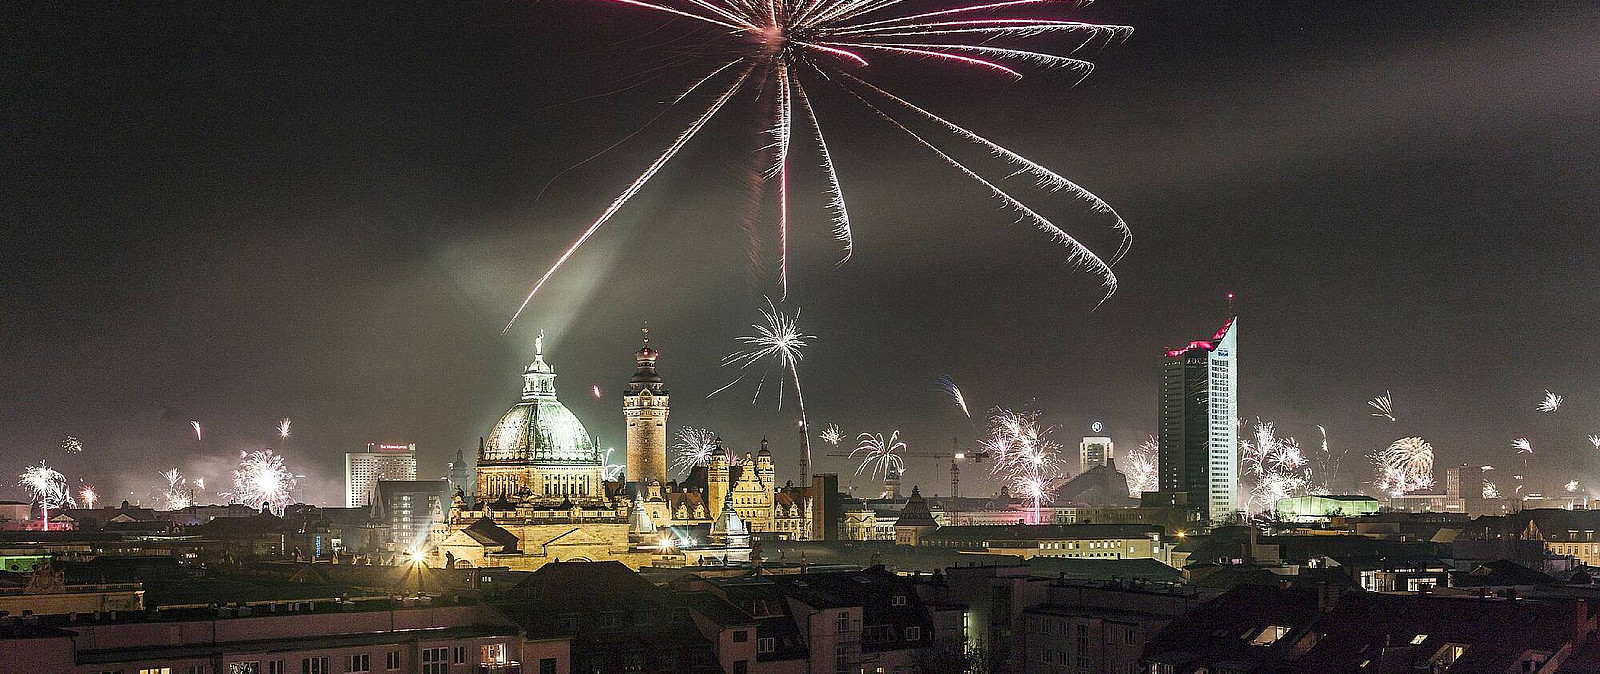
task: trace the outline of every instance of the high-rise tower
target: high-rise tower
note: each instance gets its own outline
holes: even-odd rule
[[[1168,350],[1163,367],[1159,448],[1159,487],[1163,492],[1186,492],[1189,506],[1199,508],[1205,521],[1218,522],[1237,512],[1239,487],[1237,421],[1237,320],[1236,316],[1227,320],[1211,339],[1192,341],[1186,347]]]
[[[636,353],[636,370],[630,380],[624,397],[623,408],[627,426],[627,478],[633,493],[644,493],[653,481],[665,485],[667,481],[666,441],[667,437],[666,423],[669,411],[669,393],[656,370],[656,361],[660,354],[649,345],[649,329],[643,329],[643,345]]]

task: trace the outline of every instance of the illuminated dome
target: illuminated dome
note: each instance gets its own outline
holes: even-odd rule
[[[488,436],[485,449],[485,458],[490,461],[526,461],[567,465],[600,465],[601,459],[593,439],[579,420],[557,398],[554,386],[555,372],[542,358],[542,335],[536,342],[536,359],[525,369],[522,399],[508,410],[495,425]]]

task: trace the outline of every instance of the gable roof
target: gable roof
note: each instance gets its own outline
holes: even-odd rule
[[[487,546],[500,546],[503,551],[513,551],[518,548],[520,541],[515,534],[499,526],[490,518],[484,517],[477,520],[461,531],[480,544]]]

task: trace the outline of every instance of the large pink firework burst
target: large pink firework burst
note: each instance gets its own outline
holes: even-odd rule
[[[764,177],[774,185],[778,214],[778,281],[785,297],[788,289],[791,151],[798,131],[813,141],[828,193],[834,237],[843,245],[842,264],[853,252],[851,222],[834,159],[807,90],[818,84],[839,91],[987,190],[1026,223],[1031,224],[1067,249],[1070,262],[1101,278],[1107,298],[1117,289],[1117,279],[1111,268],[1132,242],[1128,226],[1108,203],[1071,180],[976,133],[867,81],[862,76],[877,58],[914,59],[1021,79],[1021,68],[1067,68],[1087,77],[1093,64],[1071,55],[1088,45],[1128,36],[1132,28],[1066,19],[1063,13],[1088,3],[1069,0],[1007,0],[941,7],[928,6],[928,0],[597,0],[689,20],[712,31],[701,51],[717,56],[707,72],[671,102],[677,106],[696,94],[710,98],[709,104],[581,234],[540,277],[508,323],[508,330],[546,282],[736,96],[744,92],[757,97],[771,113],[766,119],[772,141]],[[998,184],[1006,177],[1031,176],[1034,188],[1066,193],[1108,217],[1121,241],[1113,255],[1103,257]],[[914,122],[978,146],[1009,165],[1000,178],[992,180],[940,148],[930,134],[912,130]],[[1052,47],[1033,47],[1033,43],[1049,41]]]

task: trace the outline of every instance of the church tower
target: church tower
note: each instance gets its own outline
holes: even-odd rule
[[[667,464],[666,451],[667,429],[666,424],[669,411],[669,393],[656,370],[656,361],[660,353],[649,346],[649,329],[643,329],[644,344],[636,353],[636,370],[629,382],[627,391],[624,395],[623,408],[627,426],[627,479],[631,486],[630,493],[648,493],[648,486],[655,481],[664,486],[667,481]]]

